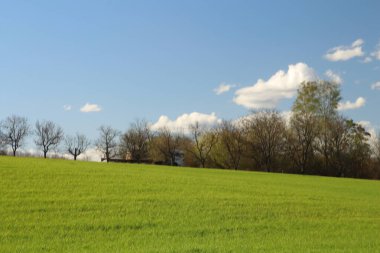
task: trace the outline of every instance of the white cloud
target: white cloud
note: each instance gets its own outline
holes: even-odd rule
[[[338,108],[338,110],[344,111],[342,110],[348,110],[357,109],[363,107],[365,105],[366,101],[363,97],[358,97],[355,102],[345,101],[347,102],[339,103]]]
[[[94,148],[89,148],[91,149],[86,150],[86,152],[81,155],[78,159],[88,161],[95,161],[100,162],[103,155],[100,151]]]
[[[338,84],[342,84],[343,81],[340,75],[336,73],[335,74],[332,70],[328,70],[325,72],[325,76],[329,78],[329,80]]]
[[[372,62],[372,58],[368,56],[364,58],[362,62],[364,63],[368,63]]]
[[[293,65],[289,65],[287,72],[281,70],[277,72],[266,81],[261,79],[251,86],[239,89],[235,93],[234,102],[239,105],[252,109],[269,108],[274,108],[280,100],[294,97],[301,82],[306,81],[312,81],[318,79],[313,69],[304,63],[298,63]]]
[[[92,112],[100,112],[102,110],[100,106],[96,104],[94,104],[86,103],[80,110],[80,111],[85,113]]]
[[[375,51],[371,53],[371,57],[372,56],[378,60],[380,60],[380,42],[377,46]]]
[[[72,106],[70,105],[64,105],[63,107],[64,111],[68,111],[72,110]]]
[[[327,60],[332,61],[345,61],[355,57],[359,57],[364,55],[364,53],[362,50],[362,46],[365,42],[361,39],[358,39],[351,44],[351,46],[341,46],[335,47],[329,50],[328,51],[324,56]]]
[[[352,43],[352,47],[358,47],[363,45],[364,44],[364,40],[362,39],[358,39]]]
[[[376,82],[371,85],[371,89],[374,90],[380,90],[380,81],[378,81]]]
[[[164,115],[160,116],[157,122],[153,124],[152,123],[151,129],[153,130],[157,130],[161,128],[166,127],[171,130],[174,131],[182,131],[187,132],[189,128],[189,126],[196,123],[197,122],[202,126],[213,126],[217,124],[221,123],[222,120],[217,117],[215,113],[207,114],[200,113],[196,112],[193,112],[189,114],[184,114],[178,117],[174,120],[172,120],[168,117]]]
[[[236,85],[234,84],[229,84],[221,83],[218,87],[214,89],[214,92],[218,95],[219,95],[226,92],[230,91],[230,89],[236,87]]]
[[[377,51],[372,53],[371,55],[377,59],[378,60],[380,60],[380,49]]]

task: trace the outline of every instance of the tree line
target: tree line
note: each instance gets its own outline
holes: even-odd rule
[[[170,129],[166,126],[154,131],[146,120],[135,120],[124,133],[109,126],[100,126],[98,139],[94,143],[96,149],[102,152],[104,161],[125,161],[139,163],[149,163],[195,167],[207,167],[240,170],[249,170],[348,177],[380,179],[380,136],[373,143],[370,135],[363,126],[339,113],[338,106],[341,98],[339,85],[325,81],[304,82],[300,85],[289,119],[275,110],[257,110],[240,119],[232,121],[223,121],[215,126],[206,126],[197,122],[184,129]],[[32,129],[26,118],[18,116],[10,116],[0,123],[0,142],[3,147],[8,145],[14,157],[28,135],[33,134],[35,143],[46,159],[49,152],[57,148],[63,142],[64,150],[76,160],[91,144],[90,140],[84,135],[65,136],[61,127],[50,121],[37,121]]]
[[[38,150],[42,152],[44,158],[47,158],[49,152],[56,154],[58,151],[58,146],[63,143],[65,153],[72,156],[73,160],[77,160],[79,156],[86,152],[92,143],[86,135],[77,132],[75,135],[65,135],[63,129],[55,123],[51,121],[37,121],[34,126],[34,128],[30,125],[27,118],[15,115],[11,115],[0,122],[0,154],[4,155],[8,154],[7,149],[10,149],[13,156],[16,156],[18,150],[25,145],[26,138],[30,136],[34,136],[34,142]],[[94,144],[98,150],[103,152],[106,157],[113,157],[117,154],[113,152],[118,145],[115,139],[119,136],[119,132],[111,127],[101,126],[99,129],[100,135]]]

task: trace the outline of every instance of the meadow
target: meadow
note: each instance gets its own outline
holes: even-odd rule
[[[0,157],[0,252],[380,252],[380,181],[266,173],[126,164],[100,163],[29,158]]]

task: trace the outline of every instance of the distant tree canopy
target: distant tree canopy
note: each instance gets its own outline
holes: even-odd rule
[[[285,138],[286,126],[285,121],[278,112],[274,111],[264,110],[253,114],[245,120],[244,125],[245,128],[247,149],[249,150],[250,154],[254,161],[257,168],[269,172],[277,168],[283,152]]]
[[[372,137],[363,126],[338,112],[338,106],[341,99],[340,86],[335,83],[324,81],[301,82],[289,117],[275,110],[266,109],[254,111],[242,118],[232,121],[224,121],[214,126],[206,126],[197,121],[186,129],[171,129],[166,126],[153,131],[150,124],[143,120],[134,121],[125,132],[121,133],[110,126],[100,126],[99,137],[95,142],[95,148],[103,154],[103,159],[107,161],[124,161],[140,163],[150,163],[196,167],[207,167],[240,170],[251,170],[321,175],[343,177],[380,178],[380,134]],[[35,130],[31,133],[27,118],[18,116],[11,116],[0,122],[0,148],[4,154],[8,147],[14,156],[29,134],[34,133],[35,143],[45,157],[50,150],[57,147],[64,138],[65,151],[75,160],[89,148],[91,142],[84,134],[64,137],[62,128],[50,121],[36,122]]]
[[[152,137],[152,134],[149,125],[147,121],[143,121],[137,120],[136,122],[132,123],[127,131],[121,136],[120,143],[120,152],[122,157],[126,157],[139,163],[140,162],[149,159],[149,143]]]

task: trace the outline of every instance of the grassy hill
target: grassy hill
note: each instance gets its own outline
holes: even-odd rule
[[[380,252],[380,182],[374,181],[246,172],[139,165],[111,164],[23,158],[0,157],[0,252]]]

